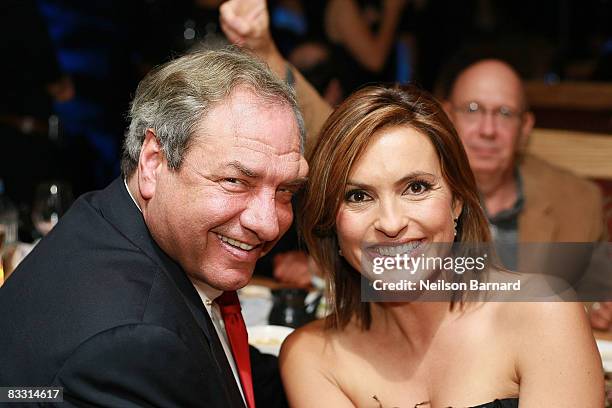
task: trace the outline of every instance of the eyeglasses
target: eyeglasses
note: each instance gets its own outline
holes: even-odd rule
[[[462,119],[470,123],[480,123],[488,114],[492,115],[495,126],[506,128],[516,126],[520,120],[524,112],[523,110],[515,110],[506,106],[502,106],[492,109],[488,109],[476,102],[473,101],[461,106],[454,107],[454,110],[460,115]]]

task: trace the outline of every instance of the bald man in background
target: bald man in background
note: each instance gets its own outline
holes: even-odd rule
[[[535,121],[534,116],[529,110],[522,81],[514,69],[502,61],[487,58],[470,65],[457,75],[443,104],[446,111],[453,122],[463,143],[478,186],[496,245],[504,263],[510,269],[524,271],[536,270],[542,274],[555,267],[535,261],[527,256],[518,256],[518,243],[587,242],[605,241],[606,235],[603,220],[603,204],[600,190],[595,184],[525,153],[526,146]],[[612,324],[612,302],[595,302],[589,312],[592,326],[597,329],[608,330]],[[573,262],[571,258],[551,260],[564,269],[564,261]]]
[[[447,99],[443,104],[462,140],[490,223],[495,242],[504,247],[503,260],[506,266],[512,269],[526,270],[527,265],[522,265],[516,254],[507,250],[520,242],[595,242],[601,240],[604,234],[601,193],[595,184],[525,153],[528,137],[534,126],[534,116],[529,110],[522,81],[512,67],[502,61],[490,59],[477,62],[467,67],[456,76]]]

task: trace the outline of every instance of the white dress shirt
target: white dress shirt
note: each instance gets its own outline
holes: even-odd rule
[[[202,282],[194,282],[192,281],[211,319],[221,343],[224,351],[241,394],[241,395],[246,407],[246,402],[242,388],[240,379],[234,358],[231,349],[225,328],[219,305],[213,301],[224,292],[213,288]]]
[[[140,212],[142,213],[142,211],[139,205],[133,196],[128,186],[127,181],[124,177],[124,184],[127,191],[130,197]]]

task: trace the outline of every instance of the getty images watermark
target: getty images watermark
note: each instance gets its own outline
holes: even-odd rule
[[[362,249],[362,301],[436,301],[461,298],[465,300],[486,301],[612,301],[612,247],[607,243],[547,243],[507,245],[442,243],[431,243],[412,247],[404,245],[393,246],[376,244],[365,245]]]
[[[407,254],[397,254],[393,257],[373,257],[372,262],[372,272],[376,275],[382,275],[386,272],[397,273],[398,271],[405,272],[412,276],[416,275],[420,271],[451,271],[458,275],[463,275],[466,271],[483,272],[487,267],[488,253],[475,257],[467,256],[427,256],[423,254],[416,256],[411,256]],[[517,279],[512,282],[483,282],[477,279],[471,279],[464,281],[438,279],[432,280],[427,278],[413,279],[401,279],[397,281],[387,281],[381,278],[372,281],[373,289],[379,291],[395,290],[404,291],[470,291],[507,290],[521,291],[521,280]]]

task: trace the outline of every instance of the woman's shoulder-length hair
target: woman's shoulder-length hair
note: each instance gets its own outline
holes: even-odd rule
[[[488,225],[481,207],[474,177],[470,169],[467,157],[456,131],[441,106],[429,93],[414,86],[369,86],[358,91],[345,100],[331,115],[322,128],[318,142],[309,158],[310,171],[309,178],[300,207],[300,228],[311,255],[326,275],[332,312],[327,321],[327,327],[344,328],[352,318],[356,317],[363,328],[369,329],[371,321],[369,303],[361,302],[360,281],[361,276],[339,255],[335,224],[336,216],[342,201],[349,174],[353,166],[368,147],[373,135],[382,129],[397,126],[407,126],[425,135],[431,142],[440,161],[442,175],[450,188],[454,199],[462,200],[463,208],[457,223],[456,242],[477,244],[490,241]]]

